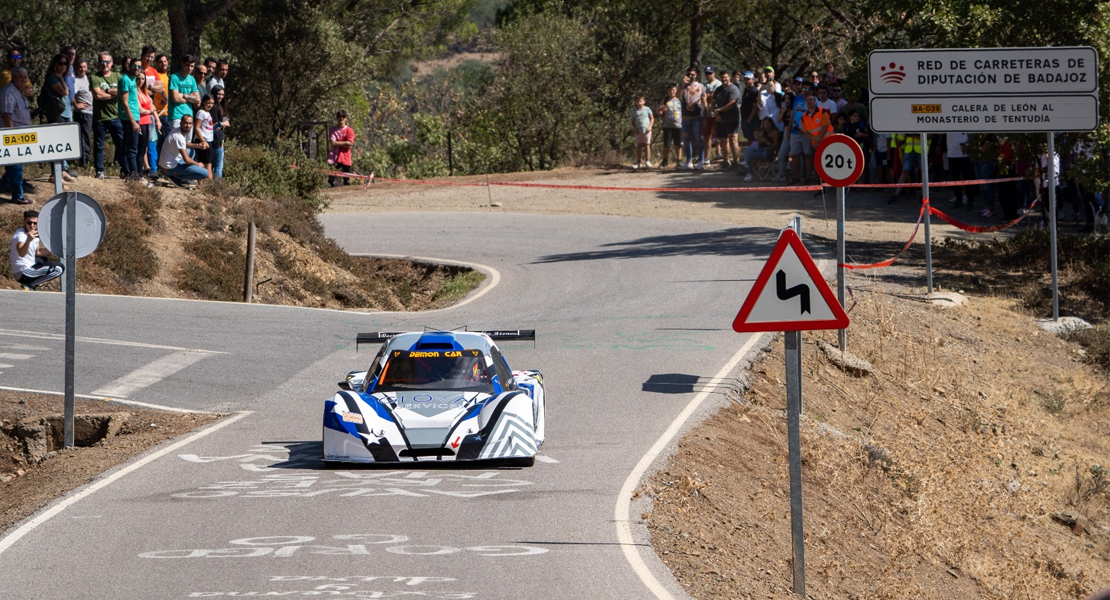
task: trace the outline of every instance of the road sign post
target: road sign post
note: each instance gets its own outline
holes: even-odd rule
[[[862,149],[854,139],[847,135],[836,134],[826,137],[814,152],[815,167],[822,180],[837,189],[837,297],[841,307],[846,307],[846,275],[844,265],[846,261],[845,234],[846,206],[846,187],[858,180],[866,166]],[[846,351],[846,330],[841,328],[838,332],[838,345],[842,353]]]
[[[784,331],[786,371],[788,447],[793,565],[793,591],[805,598],[805,572],[800,433],[800,422],[802,407],[801,331],[813,329],[845,329],[850,321],[799,238],[800,218],[795,217],[791,228],[784,229],[775,247],[748,294],[733,323],[733,329],[738,332]]]
[[[98,203],[84,194],[73,192],[62,192],[51,198],[40,211],[40,239],[50,252],[63,257],[64,263],[65,321],[64,408],[64,447],[74,446],[75,390],[75,317],[76,259],[90,254],[103,240],[105,229],[105,217]],[[56,181],[60,181],[60,163],[55,163]],[[81,227],[78,227],[78,213],[80,213]]]
[[[871,126],[874,131],[884,133],[920,131],[924,142],[927,133],[1015,133],[1046,132],[1048,136],[1048,157],[1055,164],[1054,133],[1066,131],[1093,131],[1099,124],[1098,53],[1093,47],[980,48],[916,50],[875,50],[868,57]],[[1049,187],[1053,313],[1053,320],[1059,320],[1055,204],[1054,182]],[[930,217],[926,203],[925,226],[927,289],[932,294]],[[922,156],[923,202],[928,202],[928,150]],[[1055,170],[1050,168],[1049,177],[1055,178]]]

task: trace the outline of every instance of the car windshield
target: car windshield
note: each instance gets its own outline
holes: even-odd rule
[[[484,355],[478,350],[447,350],[443,351],[391,351],[375,391],[409,390],[413,389],[434,390],[457,390],[493,392],[492,375],[487,367]]]

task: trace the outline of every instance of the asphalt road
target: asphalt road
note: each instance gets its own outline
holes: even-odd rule
[[[691,221],[503,214],[325,214],[326,231],[352,253],[417,256],[479,264],[497,271],[500,282],[477,299],[450,309],[420,313],[359,313],[279,307],[99,296],[78,296],[77,393],[95,396],[112,391],[128,400],[196,410],[242,411],[221,428],[139,466],[43,520],[0,539],[0,598],[112,599],[320,595],[361,598],[654,598],[625,557],[615,532],[614,509],[624,479],[680,412],[749,338],[731,331],[731,323],[774,242],[777,232]],[[536,466],[524,469],[422,465],[325,471],[319,461],[322,404],[348,369],[365,368],[375,349],[355,353],[353,338],[358,331],[452,328],[536,328],[537,343],[503,343],[511,368],[536,368],[544,372],[548,403],[548,437]],[[0,386],[61,391],[65,299],[60,294],[0,293],[6,318],[0,333]],[[631,527],[649,572],[677,598],[685,595],[651,551],[641,525]]]

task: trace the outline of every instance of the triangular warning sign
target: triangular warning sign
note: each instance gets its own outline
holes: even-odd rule
[[[850,320],[794,230],[786,228],[783,232],[733,323],[733,329],[738,332],[788,331],[847,328]]]

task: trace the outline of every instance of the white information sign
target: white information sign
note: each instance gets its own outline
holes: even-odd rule
[[[868,64],[871,95],[899,95],[920,97],[965,95],[1096,94],[1098,89],[1098,59],[1096,51],[1090,47],[1043,47],[1033,48],[949,49],[919,50],[875,50],[869,56]]]
[[[0,166],[69,160],[75,160],[81,158],[80,145],[80,126],[77,122],[26,127],[0,129]]]
[[[938,96],[922,97],[874,97],[870,103],[871,128],[879,132],[961,132],[965,133],[1091,131],[1098,127],[1098,98],[1094,95],[1075,95],[1071,96],[1033,96],[1015,97],[1007,96],[949,97]]]

